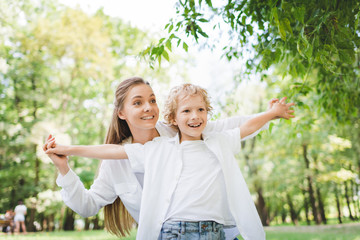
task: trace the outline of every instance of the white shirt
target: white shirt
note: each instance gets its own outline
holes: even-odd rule
[[[113,203],[116,198],[120,197],[131,216],[138,222],[139,218],[142,191],[143,173],[136,173],[131,169],[128,159],[120,161],[116,160],[107,160],[103,161],[99,170],[99,175],[91,186],[89,190],[85,188],[80,179],[74,171],[70,170],[67,174],[63,176],[59,174],[56,182],[58,186],[62,187],[61,193],[64,203],[74,211],[83,217],[88,217],[97,214],[100,209],[106,205]],[[213,121],[209,121],[203,133],[236,128],[248,120],[256,116],[256,115],[234,117]],[[171,137],[176,135],[176,131],[162,122],[158,122],[156,128],[161,136],[167,136]],[[233,228],[225,230],[226,239],[233,239],[238,235],[238,231]],[[267,129],[270,124],[265,124],[260,130],[242,140],[253,137],[263,130]],[[131,137],[128,141],[131,142]]]
[[[143,145],[139,144],[129,144],[125,145],[125,149],[130,161],[132,168],[136,171],[145,171],[144,180],[144,185],[141,204],[141,208],[137,238],[141,240],[154,240],[158,239],[162,225],[165,220],[171,201],[174,192],[180,177],[183,165],[180,145],[178,135],[172,138],[166,137],[159,137]],[[240,129],[237,128],[223,133],[203,134],[205,144],[215,155],[219,160],[224,176],[228,206],[235,221],[238,229],[245,240],[261,240],[265,239],[265,234],[261,222],[247,186],[235,159],[234,154],[238,153],[241,147],[240,140]]]
[[[27,207],[25,205],[21,204],[22,205],[17,205],[14,210],[15,214],[16,215],[24,217],[24,215],[25,215],[27,211]]]
[[[165,220],[180,221],[214,221],[226,225],[235,225],[228,207],[225,188],[224,178],[219,161],[216,157],[207,147],[203,141],[200,140],[196,141],[185,141],[180,144],[183,164],[181,170],[181,174],[174,192],[172,198]]]

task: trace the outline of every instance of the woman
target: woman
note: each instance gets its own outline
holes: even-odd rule
[[[102,161],[98,176],[89,190],[86,190],[76,174],[69,168],[67,158],[52,155],[50,156],[60,173],[56,183],[62,188],[61,193],[64,201],[69,207],[82,216],[85,217],[95,215],[104,205],[105,225],[110,232],[119,236],[124,236],[130,231],[134,222],[139,220],[139,216],[143,179],[143,174],[133,172],[131,168],[128,160],[119,161],[115,160]],[[118,87],[115,94],[114,110],[111,123],[107,134],[105,143],[110,144],[122,144],[128,142],[143,144],[159,136],[175,136],[176,131],[162,122],[158,122],[159,112],[155,96],[147,82],[140,78],[134,77],[121,82]],[[231,129],[239,126],[251,117],[235,117],[208,123],[208,125],[204,131],[221,131],[225,129]],[[238,234],[236,228],[229,227],[226,231],[227,239],[234,239]],[[131,100],[128,105],[124,105],[124,99],[128,96]],[[126,119],[120,113],[120,111],[125,111],[129,113]],[[269,108],[274,102],[278,99],[272,99],[269,104]],[[256,136],[257,132],[248,137]],[[46,143],[43,148],[46,149]],[[128,125],[125,120],[130,123]],[[48,140],[51,140],[51,135]]]

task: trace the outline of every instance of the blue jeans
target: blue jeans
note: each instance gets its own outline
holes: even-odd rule
[[[163,224],[159,240],[225,240],[225,234],[223,230],[223,225],[212,221],[190,222],[186,222],[180,221],[172,222],[168,221]]]

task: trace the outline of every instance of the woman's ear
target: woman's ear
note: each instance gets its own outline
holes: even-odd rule
[[[125,120],[126,118],[124,114],[123,115],[122,111],[120,111],[118,112],[118,116],[121,120]]]

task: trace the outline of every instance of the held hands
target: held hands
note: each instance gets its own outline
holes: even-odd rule
[[[275,115],[273,119],[281,118],[288,119],[296,117],[293,114],[294,112],[295,111],[289,108],[295,105],[295,103],[286,103],[286,101],[287,97],[283,97],[280,101],[278,99],[274,99],[270,100],[269,105],[268,112],[270,112]]]
[[[49,136],[46,142],[43,146],[43,150],[44,150],[46,154],[55,154],[59,156],[69,155],[68,151],[68,147],[64,145],[62,145],[56,144],[55,138],[50,135]]]
[[[47,139],[45,144],[43,145],[43,149],[46,154],[47,152],[47,154],[62,175],[65,175],[69,170],[70,169],[68,165],[68,157],[64,155],[58,155],[54,153],[48,152],[49,149],[55,148],[60,145],[56,145],[55,140],[56,139],[51,136],[53,135],[49,135]]]

